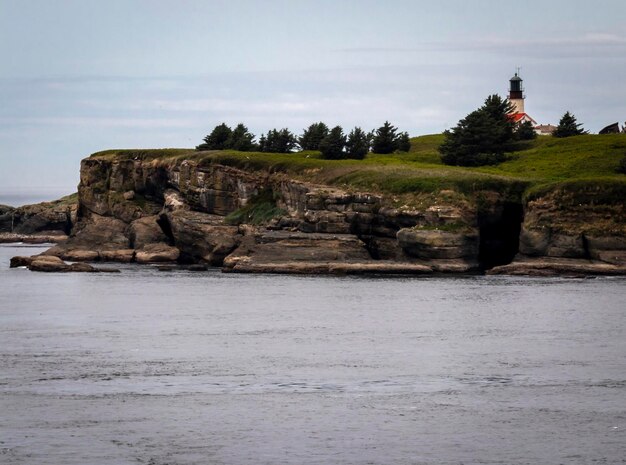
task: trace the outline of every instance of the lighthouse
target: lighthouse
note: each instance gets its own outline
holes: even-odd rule
[[[537,122],[525,112],[524,102],[525,98],[523,86],[523,81],[519,75],[519,69],[510,80],[510,86],[508,99],[513,106],[512,112],[509,116],[510,120],[519,125],[523,123],[530,122],[535,127],[537,126]]]
[[[525,111],[525,98],[522,78],[519,75],[519,67],[515,74],[510,80],[510,85],[508,99],[513,107],[508,117],[516,126],[526,123],[531,123],[538,135],[551,135],[557,127],[550,124],[544,124],[540,125],[529,115]]]
[[[514,76],[510,79],[509,100],[515,107],[514,112],[515,113],[521,114],[525,113],[524,105],[524,101],[525,97],[523,93],[523,81],[516,71]]]

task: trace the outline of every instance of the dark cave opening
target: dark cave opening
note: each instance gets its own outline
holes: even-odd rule
[[[479,214],[478,223],[480,234],[479,257],[480,265],[482,269],[489,269],[494,267],[511,263],[518,252],[519,248],[519,239],[522,221],[523,221],[523,207],[521,203],[511,202],[505,202],[493,212]]]
[[[167,217],[165,214],[161,214],[156,222],[160,227],[162,231],[168,239],[168,245],[173,246],[175,242],[174,235],[171,226]]]

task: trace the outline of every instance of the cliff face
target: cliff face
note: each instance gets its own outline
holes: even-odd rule
[[[440,202],[419,209],[408,206],[394,206],[392,199],[370,193],[354,192],[289,179],[283,174],[251,172],[220,165],[203,166],[193,160],[173,161],[124,160],[89,158],[82,161],[77,224],[69,241],[48,251],[68,260],[107,260],[153,262],[178,261],[223,266],[230,271],[330,271],[343,272],[401,270],[420,272],[436,270],[467,271],[478,267],[479,244],[476,212]],[[234,224],[225,221],[226,216],[253,204],[261,196],[269,193],[278,214],[262,225]]]
[[[580,205],[575,208],[567,208],[553,195],[531,201],[527,205],[527,211],[520,237],[520,252],[526,256],[537,257],[552,257],[601,260],[610,263],[626,262],[626,236],[623,219],[626,215],[623,205]]]
[[[481,192],[464,202],[454,201],[444,190],[425,204],[405,205],[395,197],[363,192],[356,192],[294,180],[281,173],[247,171],[217,164],[204,164],[195,160],[157,159],[153,160],[94,157],[82,160],[77,223],[69,240],[47,252],[69,260],[101,260],[200,263],[223,267],[224,271],[261,272],[400,272],[423,273],[438,271],[461,272],[508,264],[519,250],[518,260],[527,264],[527,256],[559,258],[595,259],[616,265],[623,265],[626,246],[621,226],[607,236],[594,236],[557,227],[561,217],[554,200],[548,196],[536,198],[524,206],[495,192]],[[261,198],[269,199],[274,213],[259,225],[231,221],[239,213],[255,207]],[[572,219],[580,213],[575,206],[569,206]]]
[[[587,270],[596,274],[623,274],[626,268],[626,206],[621,192],[606,188],[600,184],[574,185],[557,187],[527,200],[524,205],[525,212],[519,240],[519,255],[513,263],[492,270],[493,273],[536,274],[551,274],[555,269],[561,273],[576,273]]]

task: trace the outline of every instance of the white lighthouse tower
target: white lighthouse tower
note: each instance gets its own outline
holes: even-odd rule
[[[510,85],[508,99],[514,107],[510,115],[510,119],[517,124],[521,124],[529,121],[535,128],[537,126],[537,122],[526,113],[524,104],[525,98],[523,86],[523,81],[519,75],[519,69],[510,80]]]

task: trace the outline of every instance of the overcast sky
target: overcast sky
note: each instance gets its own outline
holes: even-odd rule
[[[626,121],[626,1],[528,0],[513,2],[498,0],[379,1],[301,0],[186,0],[0,0],[0,193],[42,191],[58,193],[75,192],[80,159],[106,148],[193,147],[217,124],[244,122],[255,135],[275,127],[287,127],[298,134],[311,123],[320,120],[349,129],[357,125],[369,130],[388,120],[412,136],[444,131],[481,104],[490,93],[506,94],[509,79],[520,65],[527,96],[526,111],[539,123],[555,123],[567,109],[593,133],[610,123]]]

